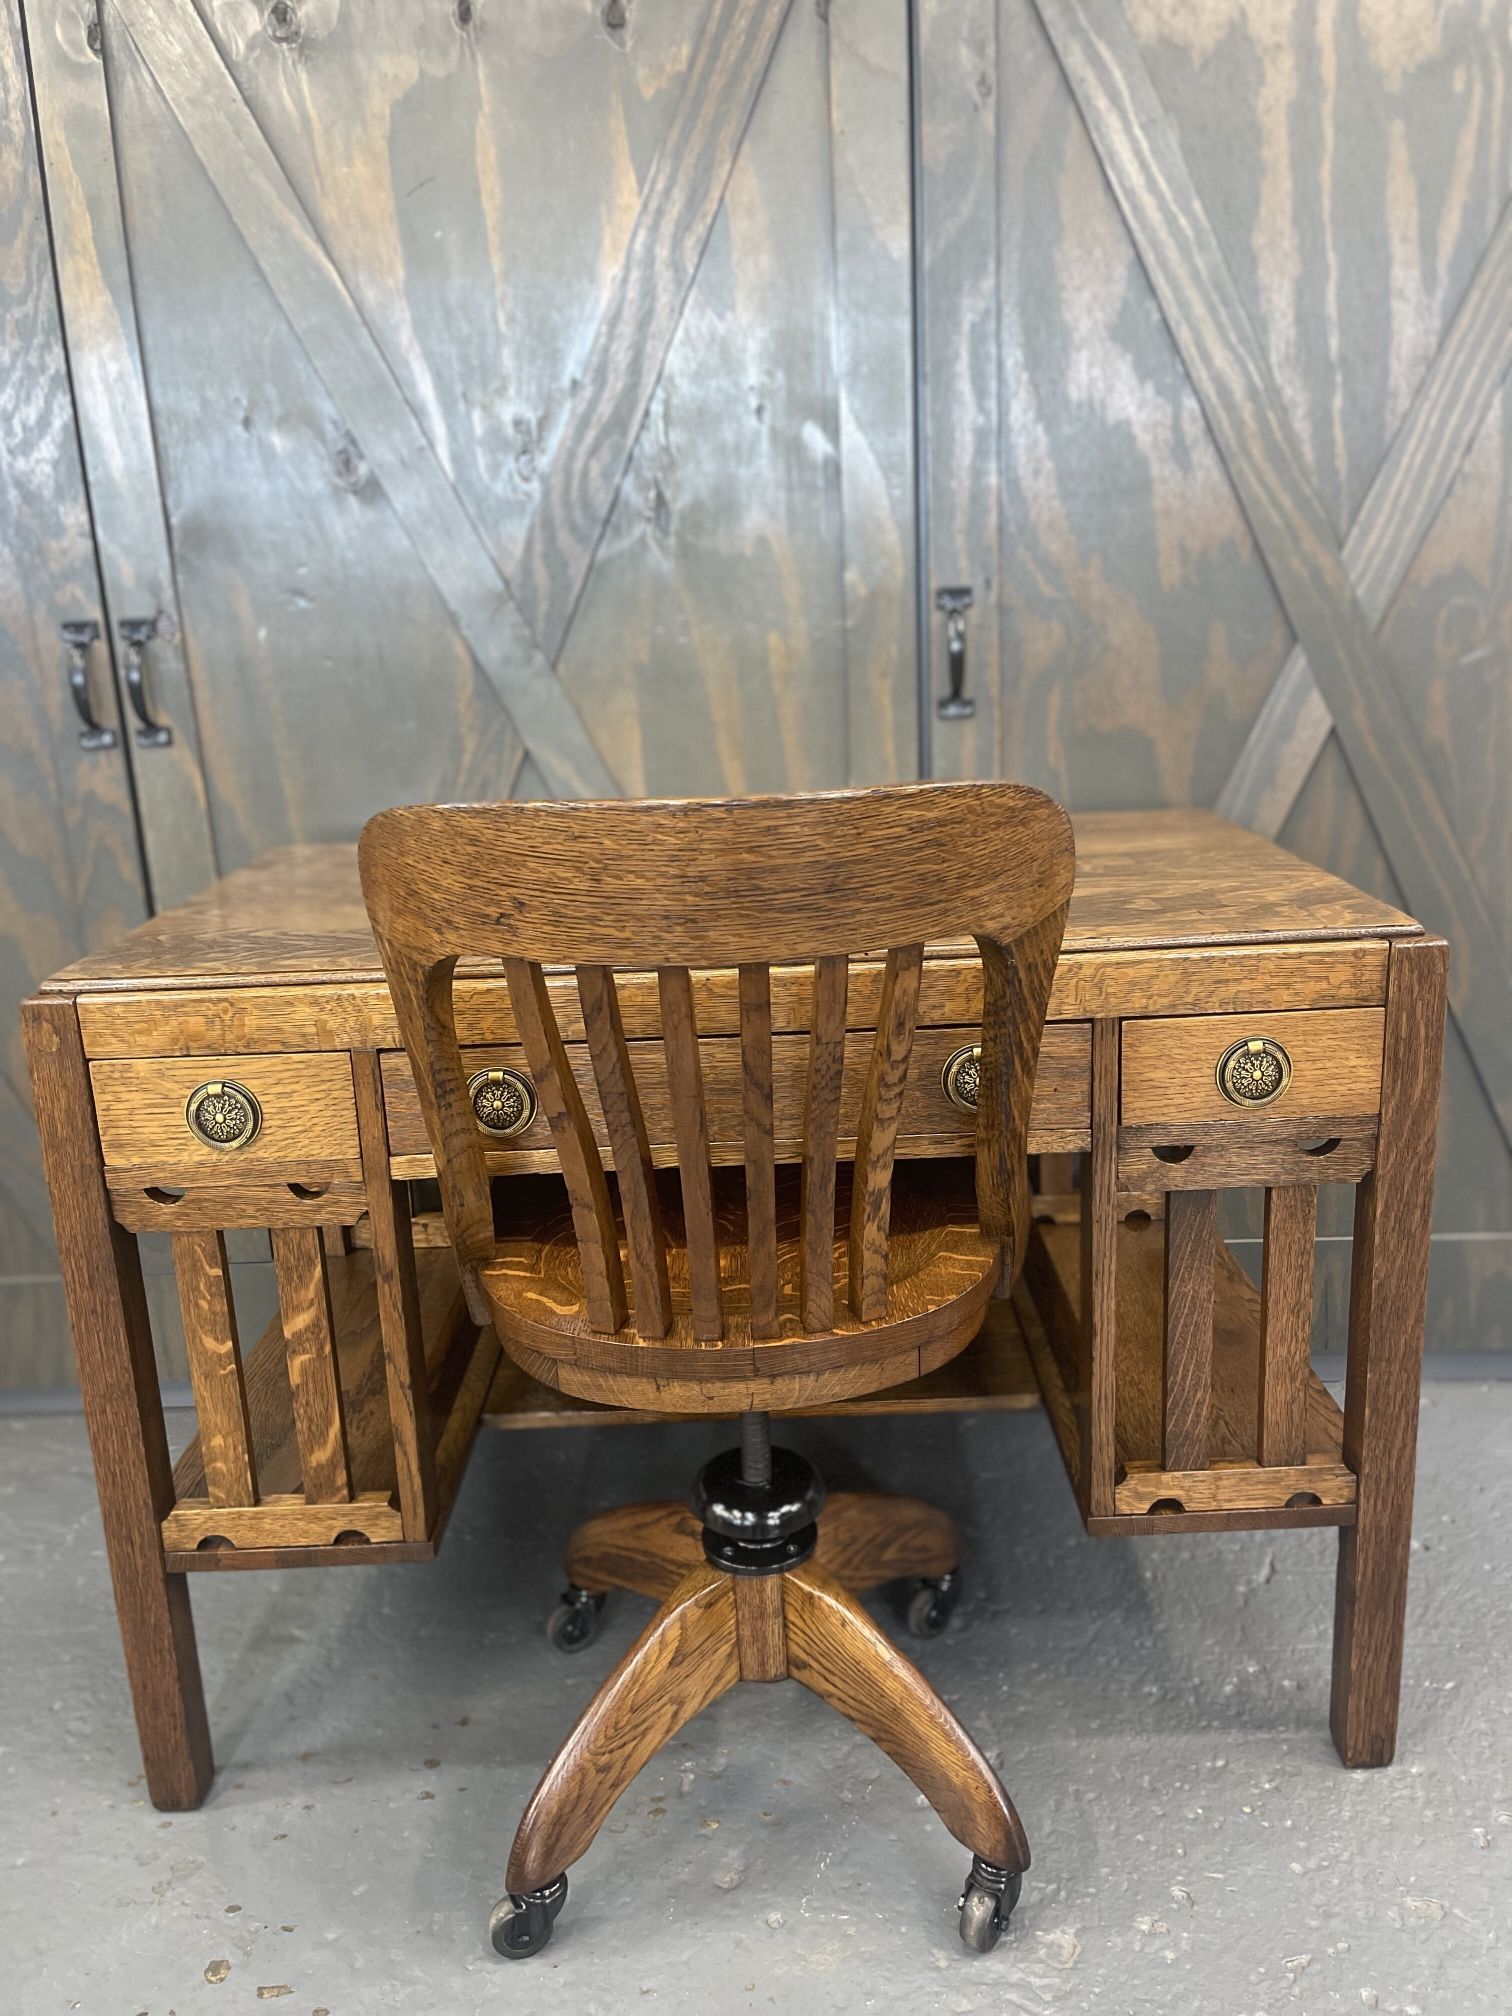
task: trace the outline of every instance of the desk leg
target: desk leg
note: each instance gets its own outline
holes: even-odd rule
[[[1349,1325],[1343,1456],[1357,1474],[1357,1524],[1340,1530],[1330,1725],[1340,1757],[1347,1766],[1385,1766],[1394,1755],[1400,1689],[1447,978],[1447,945],[1440,939],[1394,941],[1389,959],[1380,1126],[1375,1169],[1357,1189]]]
[[[22,1006],[34,1097],[121,1632],[150,1797],[161,1810],[197,1807],[209,1788],[214,1768],[186,1580],[165,1570],[159,1523],[172,1504],[171,1470],[136,1240],[115,1222],[109,1209],[87,1068],[73,1002],[38,996]]]

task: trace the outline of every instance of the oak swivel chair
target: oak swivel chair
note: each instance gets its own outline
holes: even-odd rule
[[[605,1589],[624,1586],[661,1598],[659,1610],[587,1708],[537,1787],[517,1831],[491,1933],[499,1953],[523,1957],[546,1945],[576,1862],[636,1773],[690,1718],[738,1681],[802,1680],[898,1762],[973,1858],[960,1910],[966,1945],[990,1949],[1016,1901],[1029,1850],[1011,1800],[963,1728],[855,1600],[855,1591],[916,1574],[939,1622],[959,1557],[951,1521],[920,1501],[857,1493],[829,1501],[811,1465],[769,1441],[768,1413],[872,1392],[918,1377],[961,1351],[1021,1265],[1027,1226],[1026,1128],[1037,1055],[1074,872],[1070,823],[1057,804],[1027,786],[980,782],[740,800],[425,806],[380,813],[361,836],[362,882],[435,1155],[445,1214],[473,1311],[524,1370],[563,1391],[619,1407],[740,1417],[740,1448],[704,1466],[691,1503],[624,1507],[580,1527],[569,1546],[565,1641],[590,1637]],[[927,942],[970,938],[981,948],[984,1000],[974,1180],[894,1156]],[[455,1032],[451,982],[459,956],[500,956],[519,1035],[562,1178],[511,1178],[491,1197],[487,1158]],[[745,1169],[713,1169],[703,1079],[730,1041],[699,1042],[699,1001],[738,1001]],[[808,999],[777,1051],[779,1090],[795,1044],[807,1050],[801,1139],[774,1124],[773,967],[812,969],[780,976],[780,1006]],[[626,1039],[614,969],[658,972],[659,1031]],[[887,949],[879,995],[847,1017],[848,958]],[[575,968],[575,999],[565,975],[548,984],[544,964]]]

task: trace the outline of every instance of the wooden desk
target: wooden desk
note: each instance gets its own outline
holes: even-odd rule
[[[1087,1528],[1096,1535],[1327,1524],[1341,1529],[1331,1726],[1346,1763],[1386,1763],[1395,1741],[1447,951],[1404,915],[1206,813],[1096,814],[1077,821],[1078,879],[1036,1085],[1030,1147],[1041,1156],[1042,1217],[1020,1290],[954,1365],[836,1413],[1026,1405],[1043,1394]],[[358,890],[353,846],[284,848],[52,979],[24,1010],[38,1114],[149,1790],[161,1808],[197,1804],[214,1770],[186,1591],[188,1571],[429,1559],[438,1545],[477,1428],[631,1420],[535,1387],[468,1323],[441,1223],[412,1186],[432,1173],[423,1128]],[[980,1009],[980,975],[970,947],[930,949],[901,1147],[915,1157],[970,1153],[969,1054]],[[1320,1182],[1356,1185],[1348,1383],[1342,1411],[1310,1373],[1313,1211]],[[201,1433],[175,1467],[168,1458],[136,1238],[149,1230],[171,1234]],[[741,1159],[735,975],[701,976],[697,1002],[715,1158]],[[269,1230],[282,1314],[243,1358],[231,1303],[224,1233]],[[503,980],[480,968],[458,983],[458,1026],[481,1074],[523,1071]],[[796,1147],[807,974],[773,974],[778,1149]],[[550,1142],[516,1079],[483,1077],[483,1111],[522,1123],[489,1144],[500,1174],[550,1169]],[[1258,1186],[1266,1191],[1266,1282],[1258,1294],[1216,1238],[1217,1192]],[[627,1033],[642,1053],[648,1127],[664,1140],[654,977],[626,976],[621,991]],[[880,970],[852,967],[850,1099],[856,1099]],[[565,1035],[581,1035],[567,978],[557,996]]]

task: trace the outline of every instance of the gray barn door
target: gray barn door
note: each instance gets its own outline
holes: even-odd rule
[[[53,970],[118,935],[146,913],[132,802],[57,310],[19,22],[7,9],[0,17],[0,253],[0,436],[0,1021],[6,1067],[0,1082],[0,1389],[47,1387],[71,1379],[68,1327],[16,1013],[19,1001]],[[98,730],[91,734],[74,706],[68,675],[75,654]],[[61,631],[66,624],[85,626],[72,653]]]
[[[190,0],[100,0],[98,34],[29,6],[50,171],[78,200],[55,221],[71,345],[113,347],[142,404],[133,510],[160,493],[157,629],[146,660],[173,746],[136,754],[154,886],[175,891],[284,840],[353,835],[372,809],[409,798],[780,788],[915,774],[917,764],[907,8],[904,0],[836,0],[827,10],[780,0],[509,0],[299,0],[196,8]],[[116,239],[130,294],[108,329],[94,315],[101,244]],[[115,401],[82,374],[83,426],[107,456]],[[203,804],[173,765],[194,754]]]
[[[1508,1011],[1512,837],[1512,266],[1512,56],[1505,5],[1301,0],[1189,7],[1172,0],[919,0],[928,593],[966,584],[970,718],[927,717],[933,773],[1011,772],[1041,782],[1077,807],[1209,803],[1409,909],[1451,939],[1453,1008],[1437,1206],[1430,1341],[1447,1345],[1512,1343],[1512,1017]],[[946,690],[945,624],[932,616],[929,678],[936,701]]]

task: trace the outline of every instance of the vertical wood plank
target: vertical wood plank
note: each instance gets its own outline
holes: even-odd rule
[[[1002,775],[1002,650],[998,586],[1000,580],[999,279],[999,144],[1000,66],[997,0],[918,0],[916,57],[922,214],[916,226],[923,264],[919,279],[923,369],[921,395],[927,503],[925,564],[919,587],[925,633],[920,696],[927,774],[941,779]],[[941,720],[936,702],[948,689],[945,622],[933,604],[938,589],[969,586],[975,602],[967,621],[967,687],[976,711],[966,720]]]
[[[768,1682],[787,1679],[787,1649],[782,1575],[731,1576],[740,1678],[745,1681]]]
[[[625,1037],[613,973],[608,967],[586,966],[577,968],[577,984],[600,1104],[609,1135],[625,1224],[634,1298],[634,1326],[641,1336],[665,1338],[671,1326],[671,1301],[665,1237],[647,1132]]]
[[[717,1242],[713,1208],[708,1126],[691,978],[686,968],[658,969],[659,1002],[675,1143],[677,1148],[687,1248],[693,1336],[702,1341],[717,1342],[723,1334]]]
[[[777,1336],[780,1327],[775,1187],[772,1034],[769,968],[764,965],[742,965],[739,970],[739,1001],[745,1177],[752,1336],[762,1339]]]
[[[1357,1475],[1356,1525],[1340,1530],[1332,1677],[1331,1726],[1336,1747],[1347,1766],[1389,1764],[1395,1751],[1403,1646],[1436,1141],[1449,951],[1441,939],[1421,938],[1394,942],[1389,959],[1380,1121],[1375,1169],[1357,1187],[1342,1455]]]
[[[540,966],[508,957],[502,961],[514,1014],[540,1106],[548,1122],[569,1198],[581,1263],[588,1320],[593,1329],[612,1334],[624,1325],[628,1309],[617,1226],[602,1163],[564,1046]]]
[[[375,1051],[353,1052],[352,1063],[359,1139],[371,1235],[380,1328],[403,1529],[406,1539],[428,1538],[437,1510],[436,1454],[407,1186],[391,1181],[388,1136],[379,1060]]]
[[[1117,1138],[1119,1115],[1120,1025],[1116,1019],[1100,1019],[1092,1023],[1090,1145],[1082,1164],[1081,1233],[1080,1253],[1083,1363],[1077,1379],[1083,1498],[1091,1516],[1111,1516],[1115,1506],[1116,1305],[1117,1282],[1116,1249],[1118,1223]]]
[[[174,1490],[137,1244],[111,1217],[83,1047],[73,1002],[61,996],[33,998],[23,1005],[22,1018],[36,1112],[100,1501],[106,1546],[149,1796],[164,1811],[197,1807],[210,1787],[214,1766],[186,1580],[165,1571],[160,1524],[173,1505]]]
[[[1176,1192],[1167,1194],[1165,1229],[1164,1393],[1162,1463],[1167,1470],[1201,1470],[1208,1464],[1211,1403],[1214,1302],[1214,1264],[1217,1236],[1216,1193],[1211,1191]]]
[[[1316,1188],[1307,1184],[1266,1189],[1261,1302],[1261,1346],[1258,1389],[1257,1458],[1260,1465],[1300,1465],[1306,1461],[1306,1410],[1314,1293],[1314,1244],[1316,1225]]]
[[[285,1227],[272,1229],[271,1239],[293,1406],[294,1424],[306,1500],[311,1503],[349,1503],[353,1494],[325,1254],[317,1228]]]
[[[828,0],[831,183],[835,274],[835,329],[849,778],[855,784],[909,779],[919,774],[919,709],[916,616],[917,585],[914,410],[913,201],[910,132],[910,10],[904,5],[877,6],[876,0]]]
[[[805,1099],[804,1146],[801,1178],[800,1315],[804,1330],[814,1334],[831,1328],[834,1314],[834,1232],[838,1133],[848,987],[848,959],[843,956],[826,956],[815,961],[811,1016],[811,1031]]]
[[[224,1236],[220,1231],[191,1231],[173,1235],[172,1248],[208,1496],[212,1505],[251,1506],[258,1504],[250,1422]]]
[[[848,1300],[853,1314],[861,1321],[880,1321],[886,1313],[891,1192],[898,1125],[909,1072],[921,982],[923,946],[919,945],[889,951],[883,980],[873,1054],[863,1092],[857,1131],[848,1251]]]

